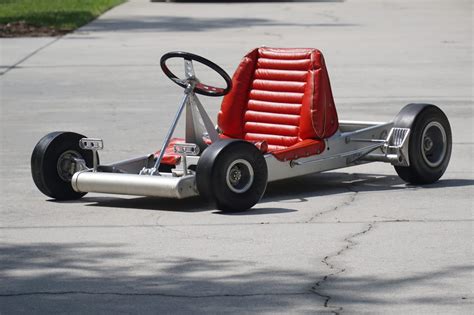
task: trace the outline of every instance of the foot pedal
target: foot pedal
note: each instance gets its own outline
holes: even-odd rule
[[[188,174],[187,163],[187,156],[196,156],[200,153],[200,149],[198,145],[191,143],[176,143],[174,146],[174,152],[180,154],[181,156],[181,163],[183,171],[183,175],[187,175]],[[175,172],[176,168],[173,172],[174,174]]]
[[[102,150],[104,148],[102,139],[94,138],[81,138],[79,142],[79,147],[84,150],[89,150],[93,151],[93,172],[97,172],[98,162],[98,156],[97,152],[98,150]]]
[[[196,144],[186,143],[176,143],[174,146],[174,152],[183,155],[195,156],[198,155],[200,152],[200,148]]]
[[[101,150],[104,148],[102,139],[94,138],[82,138],[81,140],[80,138],[79,144],[80,148],[86,150],[95,150],[93,151]]]

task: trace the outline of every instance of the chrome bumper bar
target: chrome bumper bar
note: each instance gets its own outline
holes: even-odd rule
[[[74,190],[78,192],[92,192],[117,194],[174,198],[180,199],[198,195],[195,183],[195,175],[189,175],[180,177],[166,176],[152,176],[129,174],[112,173],[83,171],[75,173],[72,178],[71,184]]]

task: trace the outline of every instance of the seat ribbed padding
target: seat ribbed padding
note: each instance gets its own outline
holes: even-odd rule
[[[319,141],[334,134],[338,128],[338,121],[327,72],[323,56],[319,50],[310,48],[274,48],[263,47],[254,49],[245,55],[232,77],[233,89],[224,97],[218,117],[218,124],[224,137],[254,141],[266,141],[268,145],[268,151],[278,157],[291,159],[297,156],[319,153],[324,146],[324,141]],[[299,151],[293,154],[292,147]],[[288,153],[279,154],[288,149]],[[305,140],[315,140],[309,142]]]
[[[244,125],[243,132],[243,139],[251,141],[267,141],[270,151],[287,148],[298,142],[301,108],[306,85],[308,71],[311,61],[308,54],[295,55],[282,52],[275,52],[270,54],[260,53],[258,57],[248,99],[247,107],[243,120]]]

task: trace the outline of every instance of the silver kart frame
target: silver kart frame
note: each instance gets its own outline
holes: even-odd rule
[[[98,165],[95,159],[93,168],[87,168],[84,161],[77,161],[77,170],[72,178],[71,185],[75,191],[175,198],[179,199],[199,195],[196,185],[194,169],[199,160],[198,154],[207,147],[209,142],[213,143],[219,140],[219,134],[194,91],[195,86],[199,83],[195,76],[191,60],[185,60],[186,86],[183,97],[157,157],[153,154],[105,165]],[[409,166],[408,150],[410,129],[393,127],[393,122],[339,121],[339,130],[332,136],[325,140],[325,150],[319,154],[287,161],[279,161],[270,153],[264,154],[268,170],[268,182],[309,174],[321,172],[376,161],[389,163],[400,166]],[[169,172],[159,171],[162,160],[183,110],[186,109],[186,118],[185,143],[174,145],[175,152],[181,155],[180,161]],[[80,141],[81,148],[97,151],[103,148],[102,140],[85,138]]]

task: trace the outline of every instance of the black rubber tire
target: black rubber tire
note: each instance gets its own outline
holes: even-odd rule
[[[436,182],[444,173],[449,163],[452,147],[452,137],[450,125],[448,119],[442,110],[436,106],[431,104],[412,103],[405,106],[396,117],[394,121],[394,127],[410,128],[409,144],[408,151],[410,167],[394,166],[396,171],[401,178],[408,183],[413,184],[430,184]],[[433,122],[439,123],[445,131],[446,137],[446,149],[440,151],[445,152],[440,158],[441,160],[435,165],[429,165],[425,160],[423,156],[423,132],[428,125]]]
[[[85,161],[88,167],[92,167],[93,163],[93,155],[92,151],[84,150],[79,147],[79,140],[86,136],[71,132],[52,132],[43,137],[36,145],[31,156],[31,171],[34,182],[40,191],[44,194],[52,198],[59,200],[70,200],[79,199],[87,193],[81,193],[74,191],[69,181],[67,181],[60,177],[57,164],[60,157],[64,152],[71,151],[77,152]]]
[[[249,209],[255,205],[260,200],[264,193],[267,185],[268,173],[266,162],[261,152],[252,144],[242,140],[227,139],[220,140],[205,149],[201,156],[197,165],[196,174],[196,181],[198,190],[201,195],[209,200],[213,201],[218,209],[225,211],[241,211]],[[229,168],[239,160],[251,166],[253,173],[253,180],[248,180],[248,188],[242,188],[242,192],[233,191],[227,179]],[[244,166],[244,174],[247,167],[248,166]]]

